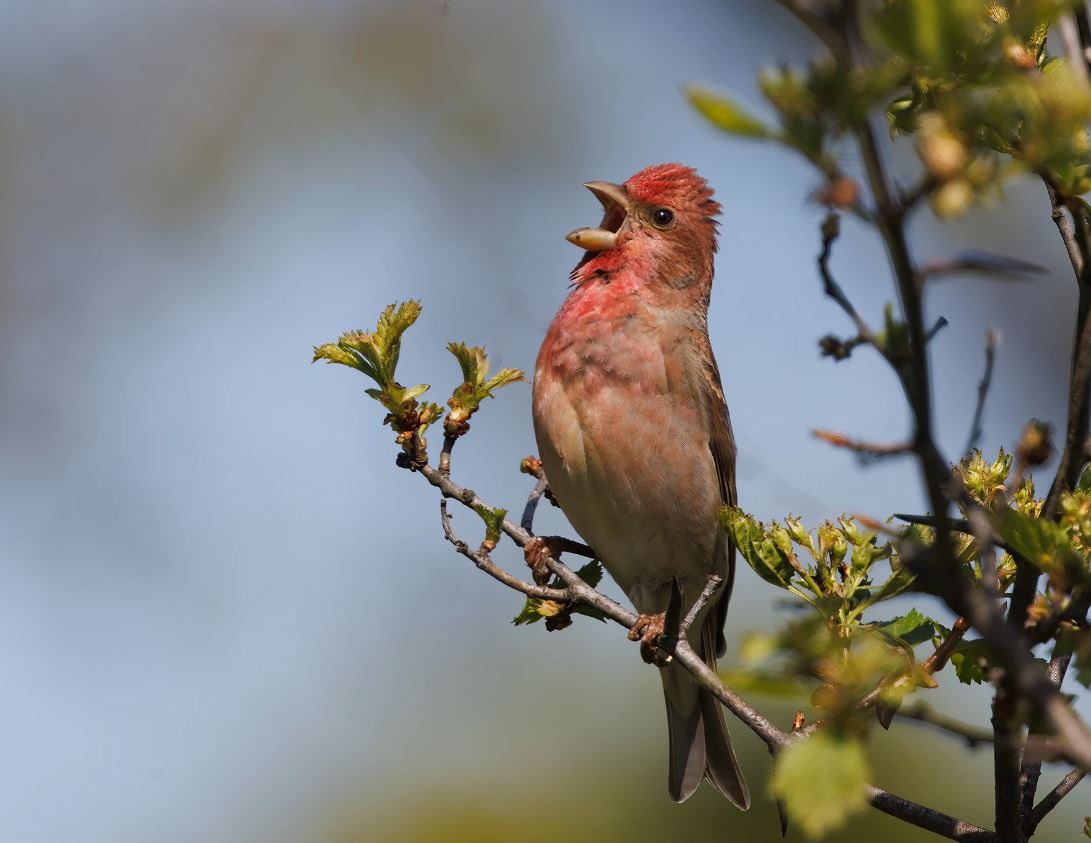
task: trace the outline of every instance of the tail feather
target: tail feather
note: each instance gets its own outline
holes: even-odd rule
[[[684,668],[674,662],[661,669],[668,719],[669,747],[668,793],[673,801],[682,802],[689,798],[706,778],[726,798],[742,810],[748,810],[750,803],[749,792],[733,751],[721,705],[712,693],[698,685]],[[710,666],[715,669],[715,631],[711,623],[705,623],[698,650]]]

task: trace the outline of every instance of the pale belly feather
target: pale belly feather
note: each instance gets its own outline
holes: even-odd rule
[[[641,343],[641,353],[633,353],[634,336],[613,326],[590,327],[586,336],[567,341],[558,353],[539,360],[534,389],[535,427],[544,468],[555,496],[575,529],[599,553],[606,568],[641,612],[663,611],[674,576],[680,579],[687,597],[700,591],[707,573],[725,573],[727,559],[717,538],[716,515],[720,502],[716,473],[699,405],[669,379],[670,363],[656,347],[649,354],[647,342]],[[621,359],[631,364],[622,372],[614,362]]]

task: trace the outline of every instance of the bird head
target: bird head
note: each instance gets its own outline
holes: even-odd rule
[[[651,166],[642,170],[620,185],[601,181],[589,182],[585,185],[602,203],[604,215],[599,227],[575,229],[566,239],[587,251],[574,275],[584,275],[583,270],[609,272],[627,268],[639,272],[645,267],[669,284],[680,283],[687,286],[712,276],[712,255],[716,249],[716,220],[720,208],[705,180],[693,169],[676,163]]]

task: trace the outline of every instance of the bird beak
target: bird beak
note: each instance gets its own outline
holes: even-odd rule
[[[604,208],[604,216],[599,228],[581,228],[573,231],[565,237],[571,243],[590,252],[604,251],[615,247],[619,231],[625,222],[628,213],[630,200],[623,187],[609,182],[597,181],[584,184],[598,199]]]

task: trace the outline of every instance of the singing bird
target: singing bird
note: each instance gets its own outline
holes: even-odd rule
[[[705,180],[689,167],[674,163],[647,167],[621,185],[592,181],[585,185],[601,202],[605,213],[600,227],[576,229],[566,239],[587,251],[571,274],[572,288],[548,330],[537,359],[533,384],[533,421],[542,464],[553,495],[575,529],[591,545],[642,616],[629,637],[641,639],[644,659],[652,662],[675,580],[680,584],[684,617],[705,587],[709,573],[723,577],[723,586],[690,627],[689,642],[712,668],[724,649],[723,627],[734,574],[734,549],[716,522],[719,508],[736,502],[735,473],[736,451],[729,416],[707,329],[719,206]],[[720,703],[679,664],[655,659],[660,666],[669,726],[669,796],[679,802],[691,797],[704,778],[739,808],[749,808],[749,793],[733,751]]]

